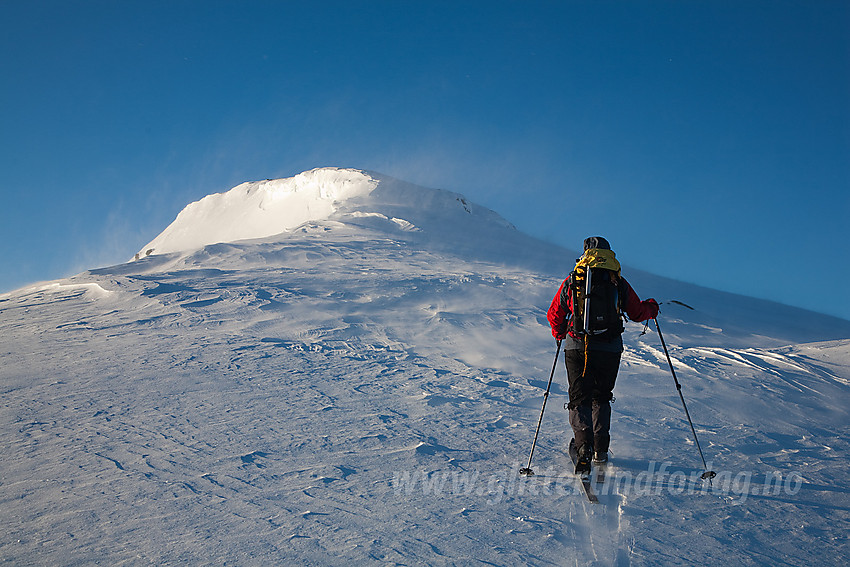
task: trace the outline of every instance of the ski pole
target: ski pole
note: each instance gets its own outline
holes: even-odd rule
[[[543,404],[539,418],[536,431],[529,458],[527,467],[520,469],[519,474],[522,476],[530,476],[534,475],[531,465],[533,455],[540,429],[545,408],[554,374],[557,364],[560,352],[562,340],[558,340],[556,353],[549,379],[546,391],[544,397]]]
[[[676,376],[672,361],[658,323],[657,318],[653,318],[659,337],[661,341],[666,358],[678,392],[688,421],[698,450],[704,466],[704,472],[700,478],[710,480],[716,476],[715,471],[709,471],[702,451],[698,440],[697,435],[682,393],[682,387]]]

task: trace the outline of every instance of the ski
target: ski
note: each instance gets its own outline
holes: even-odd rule
[[[605,463],[596,465],[596,484],[604,484],[606,476],[607,463]]]
[[[598,498],[593,490],[590,479],[589,473],[582,473],[577,475],[580,479],[582,487],[589,502],[594,503],[598,503]],[[570,441],[569,454],[574,466],[577,464],[578,456],[574,441]]]

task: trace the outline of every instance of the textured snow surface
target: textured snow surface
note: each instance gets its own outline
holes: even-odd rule
[[[565,371],[558,363],[529,480],[516,474],[526,464],[555,350],[545,319],[547,305],[577,254],[520,234],[499,216],[458,196],[352,170],[316,170],[338,180],[308,186],[310,212],[278,209],[287,220],[267,234],[239,235],[221,243],[187,245],[184,251],[149,257],[0,295],[0,561],[13,565],[166,564],[267,565],[779,565],[845,565],[850,531],[850,425],[850,322],[652,276],[624,267],[624,274],[640,295],[662,301],[660,321],[704,451],[717,476],[710,488],[695,477],[703,470],[656,333],[628,323],[623,363],[615,392],[611,470],[597,506],[587,503],[569,474]],[[297,202],[291,180],[236,187],[227,211],[266,210],[276,187],[285,187],[283,201]],[[216,207],[186,207],[180,248],[227,216]],[[177,221],[153,243],[178,237]],[[315,202],[332,204],[318,213]]]

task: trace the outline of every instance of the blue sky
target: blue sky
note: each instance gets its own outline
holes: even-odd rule
[[[850,33],[850,3],[842,1],[642,1],[474,2],[46,1],[0,2],[0,135],[2,207],[0,211],[0,291],[125,260],[161,231],[188,202],[249,180],[289,176],[318,166],[367,168],[423,185],[457,191],[501,214],[525,232],[577,249],[586,235],[606,235],[623,263],[670,277],[850,318],[850,267]]]

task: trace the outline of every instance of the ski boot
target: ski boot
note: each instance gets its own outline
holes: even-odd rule
[[[580,475],[588,475],[591,470],[591,464],[592,450],[589,444],[585,444],[580,447],[576,448],[574,439],[571,442],[571,450],[576,451],[575,466],[575,474]]]

